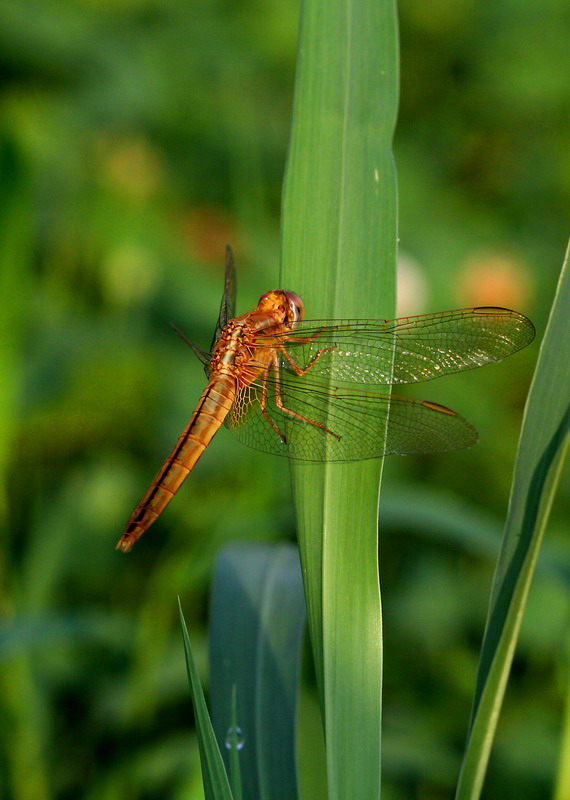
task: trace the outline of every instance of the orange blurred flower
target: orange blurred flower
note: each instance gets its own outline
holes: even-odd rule
[[[531,281],[527,265],[519,257],[499,252],[480,252],[469,257],[464,263],[457,274],[455,292],[461,306],[489,305],[516,308],[525,308],[532,293]]]

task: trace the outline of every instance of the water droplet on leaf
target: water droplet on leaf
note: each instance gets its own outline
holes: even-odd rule
[[[227,731],[225,741],[225,745],[228,750],[231,750],[234,746],[238,751],[243,749],[245,742],[245,738],[242,731],[239,726],[235,728],[230,727]]]

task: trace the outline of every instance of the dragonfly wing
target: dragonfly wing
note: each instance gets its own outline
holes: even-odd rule
[[[236,267],[231,248],[228,244],[226,247],[225,276],[224,292],[222,297],[217,324],[210,350],[213,351],[215,346],[219,339],[223,329],[229,320],[235,317],[237,283],[236,278]]]
[[[507,309],[488,307],[481,307],[386,321],[352,320],[328,321],[306,321],[285,337],[284,345],[300,367],[305,367],[323,348],[333,348],[321,354],[310,370],[311,376],[358,384],[399,384],[420,382],[498,361],[528,345],[534,337],[534,325],[523,315]],[[266,346],[265,337],[261,334],[258,339],[259,346]],[[291,370],[283,358],[283,369]]]
[[[376,458],[389,454],[401,454],[441,452],[465,448],[477,443],[477,433],[467,420],[454,412],[437,404],[390,395],[338,388],[332,390],[326,385],[312,380],[291,378],[281,375],[281,400],[288,412],[277,406],[274,386],[269,386],[266,410],[275,427],[265,417],[260,407],[261,386],[253,383],[239,392],[226,423],[242,443],[259,450],[305,461],[349,461]],[[290,411],[307,421],[291,415]]]

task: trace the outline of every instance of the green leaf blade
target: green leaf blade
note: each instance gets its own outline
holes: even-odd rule
[[[292,137],[283,202],[282,284],[303,296],[308,318],[393,318],[397,225],[397,193],[391,143],[397,108],[398,55],[396,14],[393,2],[307,0],[303,5]],[[381,616],[377,558],[377,514],[381,461],[348,464],[292,465],[293,483],[312,644],[325,721],[330,800],[372,800],[380,795],[381,693],[382,668]]]
[[[470,729],[456,796],[458,800],[476,800],[481,794],[491,747],[536,563],[562,467],[568,450],[570,439],[570,297],[569,250],[566,257],[526,406],[503,541],[495,576],[487,624],[483,643]]]
[[[181,606],[179,600],[179,612],[183,635],[184,649],[189,682],[196,721],[205,796],[206,800],[234,800],[228,781],[226,772],[219,748],[213,730],[193,656],[189,637]]]
[[[249,800],[293,800],[298,796],[295,757],[295,726],[301,645],[305,619],[305,605],[297,550],[289,545],[275,548],[260,545],[227,547],[218,559],[212,593],[210,652],[212,685],[211,694],[213,724],[220,747],[224,747],[230,726],[239,726],[243,747],[239,750],[243,796]],[[235,720],[230,714],[235,693]],[[231,751],[223,753],[229,761]]]

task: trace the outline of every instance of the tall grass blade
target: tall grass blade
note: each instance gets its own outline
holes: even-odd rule
[[[397,191],[391,144],[397,109],[398,63],[396,10],[393,0],[304,0],[302,10],[292,132],[283,201],[282,287],[298,292],[304,300],[307,318],[364,317],[393,317],[397,229]],[[292,465],[292,474],[310,631],[326,731],[328,785],[331,800],[372,800],[380,795],[381,694],[382,666],[381,614],[377,558],[377,512],[381,462],[371,461],[353,464]]]
[[[513,481],[508,514],[490,602],[490,607],[482,649],[469,734],[456,796],[458,800],[474,800],[480,797],[493,738],[537,558],[569,442],[570,422],[570,299],[569,249],[565,260],[526,406]]]
[[[233,800],[225,768],[212,726],[193,656],[189,637],[181,606],[179,601],[180,622],[182,627],[184,648],[188,676],[196,722],[205,796],[206,800]]]

